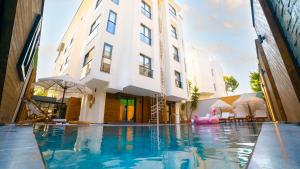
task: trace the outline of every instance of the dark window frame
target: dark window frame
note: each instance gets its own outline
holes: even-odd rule
[[[142,3],[141,10],[144,15],[150,19],[152,19],[152,15],[151,6],[148,4],[143,0],[142,1]]]
[[[109,11],[109,15],[108,17],[106,31],[112,34],[115,34],[116,30],[117,15],[117,13],[112,10]],[[113,21],[111,17],[113,15],[114,15],[115,16]],[[111,29],[111,26],[113,26],[113,30],[109,30]]]
[[[101,66],[100,70],[101,72],[110,73],[111,63],[112,59],[113,47],[111,44],[105,43],[104,42],[102,54]],[[105,70],[104,60],[106,60],[106,59],[110,61],[109,66],[109,70]],[[106,47],[110,48],[109,52],[109,56],[106,55]]]
[[[151,46],[152,44],[152,38],[151,40],[152,34],[151,29],[146,26],[147,25],[141,24],[141,27],[143,31],[140,32],[140,40],[145,43]],[[149,35],[148,37],[146,34],[146,33]]]
[[[145,77],[153,78],[152,62],[152,59],[149,57],[143,54],[140,54],[139,70],[140,75],[147,76]],[[146,61],[146,60],[148,60],[148,65]],[[141,59],[143,60],[141,64]]]

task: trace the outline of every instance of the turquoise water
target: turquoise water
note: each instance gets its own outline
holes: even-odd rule
[[[217,169],[244,168],[247,166],[259,133],[261,129],[261,124],[253,123],[247,124],[226,124],[202,126],[176,125],[167,125],[158,127],[154,126],[73,126],[36,126],[35,133],[38,144],[48,168],[81,169],[108,168],[134,168],[141,169],[180,168],[184,169],[201,168]]]

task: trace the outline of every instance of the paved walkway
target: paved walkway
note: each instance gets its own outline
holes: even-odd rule
[[[276,124],[268,123],[263,125],[261,132],[256,145],[254,151],[252,158],[249,164],[249,169],[300,169],[300,155],[299,157],[300,149],[300,125],[286,124]]]
[[[45,168],[35,137],[33,133],[32,127],[26,127],[4,126],[0,126],[0,168],[7,169],[41,169]]]

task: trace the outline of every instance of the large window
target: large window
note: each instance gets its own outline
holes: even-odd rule
[[[141,10],[144,15],[151,19],[151,8],[146,2],[142,1],[142,3]]]
[[[99,26],[98,19],[98,17],[93,23],[90,28],[90,30],[89,34],[92,34],[97,27]]]
[[[175,8],[171,5],[169,3],[169,12],[172,16],[176,17],[177,14]]]
[[[173,55],[174,61],[175,59],[178,63],[179,61],[179,52],[178,47],[177,49],[174,45],[173,47]]]
[[[110,0],[113,2],[118,5],[119,4],[119,0]]]
[[[101,4],[102,0],[97,0],[96,3],[95,9],[96,8]]]
[[[110,69],[111,65],[112,54],[113,46],[109,44],[105,43],[103,49],[102,59],[101,66],[101,71],[103,72],[110,73]]]
[[[175,83],[176,87],[181,88],[183,87],[181,80],[181,74],[177,71],[175,71]]]
[[[112,34],[115,34],[116,25],[117,15],[115,12],[111,11],[110,10],[107,24],[107,30],[106,28],[107,32],[108,32]]]
[[[140,54],[140,65],[139,70],[140,74],[145,76],[150,77],[152,78],[153,76],[153,72],[151,63],[151,59],[148,57],[142,54]]]
[[[151,45],[151,30],[147,27],[145,25],[141,24],[141,30],[140,37],[141,41],[142,41],[147,44],[150,45]]]
[[[175,26],[171,25],[171,34],[173,38],[177,39],[177,31]]]
[[[85,55],[84,60],[83,67],[90,63],[93,59],[93,54],[94,48],[93,48]]]

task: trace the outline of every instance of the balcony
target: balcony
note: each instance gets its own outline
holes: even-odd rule
[[[145,43],[149,45],[151,45],[151,38],[141,33],[140,36],[140,40]]]
[[[142,7],[141,10],[141,11],[144,15],[150,19],[151,19],[151,12],[147,11],[146,9]]]
[[[139,70],[139,72],[140,74],[148,77],[153,78],[153,70],[150,69],[142,65],[140,65]]]
[[[90,74],[92,65],[92,60],[90,61],[82,68],[81,79],[82,79],[88,75]]]
[[[181,81],[177,80],[175,80],[175,83],[176,87],[181,88],[183,88],[183,85]]]

